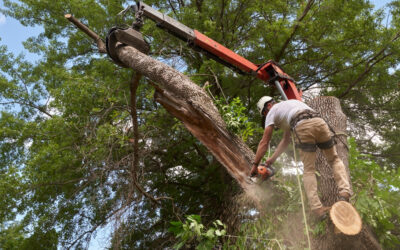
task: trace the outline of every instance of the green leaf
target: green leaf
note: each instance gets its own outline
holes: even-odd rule
[[[208,230],[207,231],[205,235],[206,237],[210,239],[214,238],[214,235],[215,229],[211,228]]]
[[[178,250],[184,246],[186,242],[185,241],[181,241],[183,242],[180,242],[175,245],[174,244],[174,249]]]
[[[180,221],[170,221],[170,224],[174,226],[179,227],[183,225],[184,224]]]

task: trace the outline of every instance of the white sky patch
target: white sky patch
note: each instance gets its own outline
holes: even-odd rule
[[[184,168],[182,168],[184,167],[180,165],[175,167],[174,167],[167,170],[166,173],[168,177],[173,178],[176,176],[184,175],[186,176],[192,173]]]
[[[0,12],[0,25],[2,25],[6,23],[6,17],[2,14]]]
[[[49,113],[50,114],[54,116],[61,116],[62,114],[62,112],[56,108],[50,106],[50,103],[54,101],[55,100],[54,97],[50,97],[47,102],[46,104],[47,108],[47,109]]]
[[[302,175],[303,173],[303,164],[299,159],[297,162],[291,161],[292,162],[288,165],[281,168],[282,174],[285,175],[295,175],[299,174]]]
[[[303,100],[307,102],[309,100],[313,99],[321,94],[321,90],[322,90],[320,85],[318,84],[314,84],[316,85],[303,92],[303,97],[302,95]]]
[[[109,249],[110,245],[110,240],[112,236],[112,232],[114,229],[111,224],[106,224],[108,225],[104,227],[99,229],[95,234],[92,234],[90,243],[89,244],[88,249],[91,250],[102,250]]]
[[[31,146],[33,144],[33,140],[31,139],[26,140],[24,142],[24,146],[27,151]]]

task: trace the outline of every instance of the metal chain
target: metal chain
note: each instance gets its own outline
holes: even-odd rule
[[[135,15],[135,22],[133,22],[132,26],[135,30],[139,31],[143,25],[144,21],[143,20],[143,12],[144,14],[143,8],[140,7],[136,10]]]

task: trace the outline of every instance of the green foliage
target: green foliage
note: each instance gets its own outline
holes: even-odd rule
[[[179,249],[188,244],[195,244],[197,249],[201,250],[205,250],[214,248],[220,239],[220,237],[225,236],[226,232],[226,226],[219,220],[214,221],[211,226],[206,229],[204,225],[201,222],[201,217],[198,215],[188,215],[185,222],[175,221],[170,222],[171,225],[168,232],[172,232],[178,239],[178,242],[174,245],[174,249]]]
[[[0,226],[0,245],[2,249],[8,249],[6,250],[17,249],[22,249],[22,245],[24,240],[25,240],[26,234],[25,229],[24,231],[23,225],[16,223],[13,224],[8,226],[7,228],[3,225]]]
[[[350,153],[349,164],[352,177],[354,191],[356,200],[355,205],[362,217],[363,221],[373,227],[382,245],[386,249],[393,249],[400,244],[400,234],[398,230],[399,226],[400,212],[397,205],[400,204],[400,169],[391,169],[376,163],[370,155],[362,154],[358,151],[354,138],[350,140]]]
[[[315,237],[323,235],[326,233],[327,221],[328,220],[323,220],[321,221],[317,221],[310,229],[310,231]]]
[[[58,238],[57,233],[54,229],[48,230],[50,231],[38,232],[38,231],[31,235],[28,234],[28,230],[24,228],[22,223],[14,223],[6,228],[1,226],[0,229],[0,243],[1,249],[8,250],[16,250],[45,249],[57,249],[58,243]]]
[[[224,99],[218,99],[216,102],[217,107],[218,107],[223,118],[226,124],[228,129],[232,132],[238,134],[245,142],[251,136],[253,136],[256,126],[254,122],[251,122],[246,112],[247,108],[244,105],[239,97],[231,99],[233,100],[227,104]]]
[[[278,228],[279,230],[279,225],[271,225],[272,220],[267,218],[257,218],[257,221],[243,223],[240,228],[238,237],[230,238],[224,243],[223,249],[242,249],[240,250],[249,249],[284,249],[283,239],[279,237]]]
[[[115,15],[134,1],[52,0],[31,1],[25,0],[3,0],[2,14],[13,17],[26,26],[40,25],[44,31],[39,36],[29,38],[24,44],[26,50],[40,56],[37,62],[27,62],[23,56],[12,55],[0,44],[0,198],[0,244],[21,249],[24,241],[41,248],[40,242],[61,248],[84,248],[96,231],[111,222],[121,225],[112,234],[112,248],[128,249],[134,246],[140,249],[154,249],[160,246],[171,247],[174,240],[163,221],[173,221],[177,214],[202,214],[204,225],[212,225],[212,218],[221,218],[226,208],[221,205],[239,189],[233,180],[210,153],[181,124],[152,100],[154,89],[143,79],[137,92],[137,104],[139,132],[139,163],[136,170],[137,184],[151,197],[168,197],[155,204],[133,184],[132,164],[134,157],[132,146],[133,135],[129,94],[130,71],[116,66],[104,55],[99,55],[93,41],[64,18],[64,14],[71,13],[103,38],[115,23]],[[367,158],[375,164],[365,164],[365,156],[359,156],[352,172],[363,215],[373,226],[386,247],[398,244],[398,196],[396,192],[400,150],[399,71],[399,1],[393,1],[388,10],[392,14],[388,19],[384,11],[374,11],[369,1],[345,0],[316,1],[302,20],[298,21],[306,7],[304,1],[215,0],[181,1],[145,0],[148,4],[177,19],[189,27],[196,29],[255,63],[260,64],[272,59],[278,62],[303,90],[316,87],[321,88],[321,95],[332,95],[341,97],[343,109],[355,128],[351,132],[363,152],[373,152],[377,158]],[[279,95],[252,75],[240,75],[192,50],[184,43],[146,21],[141,31],[151,43],[153,56],[183,71],[202,87],[207,82],[212,96],[226,96],[230,103],[218,102],[228,128],[255,149],[262,132],[253,125],[259,118],[254,105],[262,95]],[[278,230],[284,230],[282,222],[299,208],[297,187],[291,181],[283,180],[278,184],[279,204],[271,205],[267,229],[257,225],[253,237],[265,239],[264,231],[277,242],[268,242],[272,248],[283,242]],[[373,130],[381,140],[384,146],[362,139]],[[127,15],[126,24],[133,21],[133,15]],[[378,171],[378,164],[388,169]],[[243,238],[243,248],[249,239]]]

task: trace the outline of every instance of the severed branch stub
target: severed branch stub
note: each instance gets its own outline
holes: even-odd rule
[[[100,53],[107,53],[105,44],[102,40],[100,36],[90,29],[85,25],[77,19],[70,14],[65,14],[64,17],[70,21],[72,23],[78,28],[88,35],[90,37],[96,42],[98,49]]]

